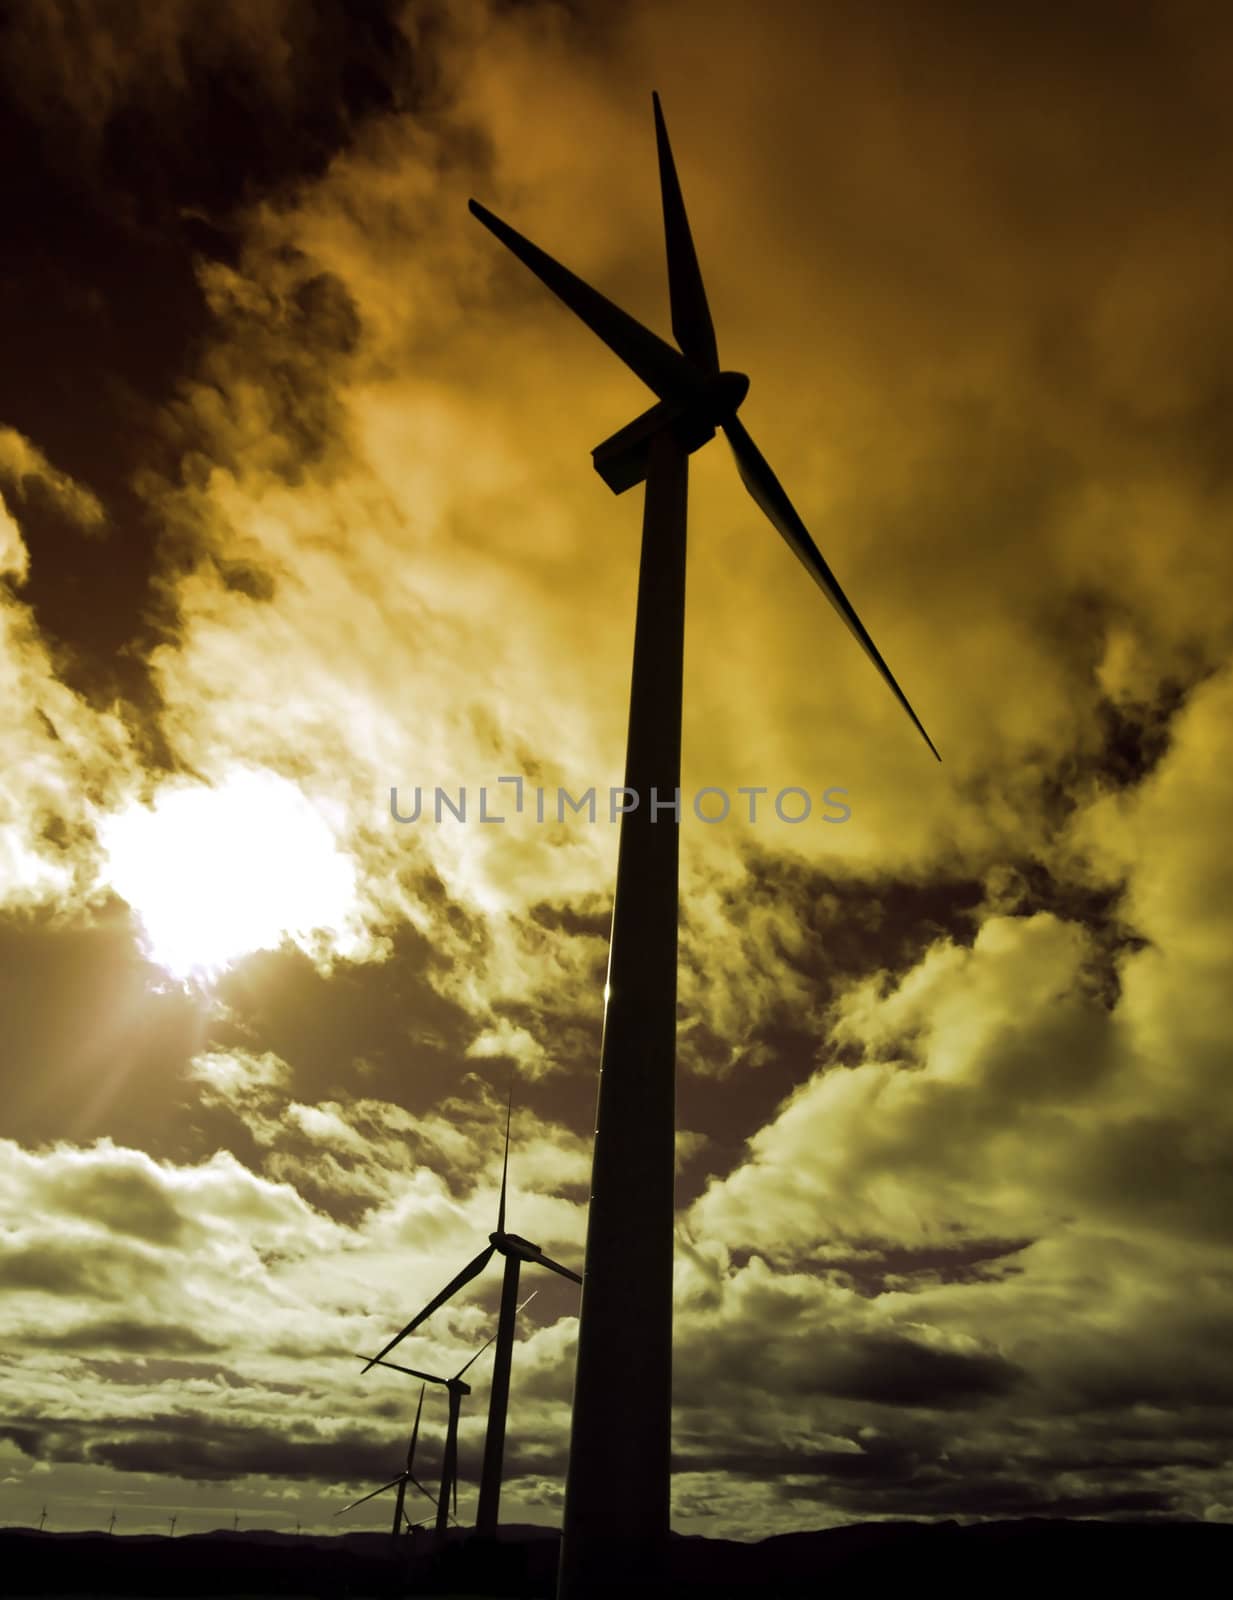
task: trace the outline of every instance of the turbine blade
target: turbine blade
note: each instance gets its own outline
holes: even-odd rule
[[[683,353],[700,368],[711,374],[719,372],[719,361],[715,334],[658,94],[652,93],[666,243],[672,330]]]
[[[462,1378],[466,1371],[494,1342],[497,1336],[495,1332],[468,1360],[464,1365],[454,1376],[454,1381]],[[535,1290],[527,1298],[516,1307],[516,1315],[521,1312],[539,1291]]]
[[[366,1362],[370,1365],[378,1365],[410,1375],[419,1377],[423,1380],[447,1386],[449,1380],[444,1378],[382,1359],[358,1356],[355,1358]]]
[[[483,1250],[393,1338],[373,1357],[369,1359],[365,1371],[382,1360],[391,1350],[436,1310],[482,1271],[495,1251],[495,1246],[490,1244]]]
[[[580,1285],[583,1281],[582,1277],[576,1273],[551,1259],[541,1252],[531,1259],[537,1264],[545,1266],[562,1276]]]
[[[417,1441],[423,1401],[426,1385],[422,1385],[415,1417],[406,1460],[406,1466],[407,1474],[410,1475],[414,1459],[414,1454]]]
[[[507,1124],[505,1134],[505,1141],[502,1176],[500,1192],[497,1231],[498,1235],[503,1235],[505,1230],[506,1201],[510,1136],[512,1113],[512,1085],[511,1085],[507,1107]]]
[[[437,1500],[412,1474],[408,1473],[409,1480],[430,1502],[436,1505]]]
[[[738,418],[733,416],[722,424],[729,441],[742,480],[750,494],[817,583],[877,669],[937,759],[941,757],[792,505],[769,465]]]
[[[683,355],[474,200],[469,200],[469,211],[503,243],[603,341],[655,394],[664,399],[678,399],[697,390],[698,373]]]
[[[352,1503],[341,1511],[333,1514],[336,1516],[343,1515],[370,1500],[396,1486],[403,1481],[405,1474],[400,1474],[399,1476]]]
[[[496,1338],[495,1332],[468,1360],[464,1365],[455,1375],[455,1380],[461,1379],[470,1366],[492,1345]]]

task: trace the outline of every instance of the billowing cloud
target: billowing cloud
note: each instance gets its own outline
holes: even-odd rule
[[[0,393],[0,912],[22,1137],[2,1145],[6,1473],[52,1472],[90,1507],[123,1482],[155,1504],[169,1474],[278,1508],[387,1475],[410,1422],[406,1382],[357,1363],[483,1246],[495,1220],[507,1089],[514,1084],[510,1224],[561,1260],[580,1261],[617,834],[604,801],[621,781],[640,516],[591,472],[587,454],[649,397],[466,212],[473,194],[656,328],[668,325],[647,83],[662,91],[725,362],[752,376],[745,417],[944,754],[937,767],[842,627],[744,494],[719,444],[692,463],[683,787],[675,1447],[678,1525],[748,1535],[864,1516],[1228,1514],[1229,973],[1230,601],[1225,34],[1214,13],[1148,5],[1110,29],[1083,15],[934,5],[897,14],[806,3],[588,7],[408,4],[348,24],[345,7],[167,5],[121,29],[97,8],[25,5],[4,44],[5,112],[41,134],[10,215],[22,225],[21,394]],[[523,1320],[507,1464],[510,1508],[558,1515],[576,1325],[574,1288],[551,1280]],[[492,1331],[496,1267],[416,1334],[417,1361],[453,1372]],[[733,814],[711,825],[690,804],[704,785],[727,792]],[[28,196],[47,190],[61,231],[42,238]],[[463,1444],[478,1459],[485,1393],[478,1380]],[[776,814],[785,789],[812,797],[807,822]],[[825,792],[841,790],[850,818],[823,821]]]
[[[61,512],[85,532],[97,531],[105,518],[103,507],[92,492],[55,468],[35,445],[12,428],[0,428],[0,479],[20,500],[28,493],[27,484],[32,483],[46,491]]]

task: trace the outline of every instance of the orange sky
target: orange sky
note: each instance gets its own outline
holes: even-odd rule
[[[0,386],[0,999],[11,1022],[0,1198],[7,1210],[2,1515],[21,1523],[58,1496],[64,1525],[100,1525],[117,1496],[153,1527],[171,1513],[321,1521],[398,1455],[408,1395],[347,1365],[453,1274],[491,1225],[504,1088],[516,1081],[515,1228],[571,1264],[580,1258],[616,830],[605,822],[395,823],[389,788],[620,783],[637,565],[639,497],[610,495],[588,453],[651,398],[466,212],[472,194],[663,335],[669,331],[649,90],[661,92],[725,365],[751,374],[746,421],[944,756],[938,767],[830,609],[742,490],[722,442],[692,459],[683,786],[846,789],[850,821],[683,826],[676,1526],[738,1536],[870,1516],[1155,1511],[1228,1519],[1228,1053],[1232,564],[1228,527],[1230,22],[1213,6],[792,5],[391,5],[360,23],[339,4],[162,5],[114,28],[102,7],[29,3],[0,43],[9,107],[7,371]],[[576,1305],[554,1284],[530,1307],[510,1405],[509,1515],[558,1516]],[[436,1324],[422,1357],[446,1362],[488,1334],[494,1285]],[[212,980],[186,994],[176,976],[198,963]]]

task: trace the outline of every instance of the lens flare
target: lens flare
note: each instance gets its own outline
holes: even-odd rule
[[[341,850],[327,821],[294,784],[268,771],[242,769],[231,772],[216,787],[198,783],[162,788],[149,807],[136,803],[100,821],[99,834],[106,858],[105,879],[140,919],[147,956],[177,979],[210,980],[247,955],[292,941],[306,949],[327,945],[341,954],[356,905],[355,866]]]

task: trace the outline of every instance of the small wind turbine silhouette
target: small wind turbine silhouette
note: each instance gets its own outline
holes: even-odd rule
[[[44,1506],[41,1513],[39,1524],[39,1532],[43,1531],[47,1516],[47,1508]]]
[[[404,1517],[404,1506],[407,1483],[413,1483],[431,1502],[434,1498],[414,1476],[414,1457],[426,1385],[422,1384],[406,1459],[405,1469],[398,1476],[362,1497],[333,1515],[341,1516],[392,1488],[397,1489],[391,1534],[396,1538],[400,1536]]]
[[[375,1364],[445,1386],[449,1400],[449,1413],[445,1449],[443,1458],[435,1532],[439,1539],[446,1533],[451,1495],[453,1504],[453,1517],[457,1519],[457,1445],[461,1399],[471,1393],[470,1385],[463,1381],[464,1374],[496,1339],[495,1333],[452,1377],[446,1378],[377,1358]],[[520,1313],[539,1291],[533,1291],[515,1310]]]
[[[169,1533],[171,1537],[174,1537],[175,1529],[178,1518],[174,1513],[169,1519]]]
[[[579,1285],[582,1277],[546,1256],[539,1246],[505,1229],[512,1090],[507,1112],[507,1126],[496,1230],[489,1236],[490,1244],[468,1263],[414,1318],[371,1359],[363,1371],[383,1361],[390,1351],[483,1270],[494,1254],[501,1253],[505,1260],[487,1428],[475,1531],[484,1536],[495,1536],[498,1519],[502,1466],[520,1269],[523,1262],[543,1266]]]
[[[233,1514],[233,1532],[238,1531],[239,1519],[238,1511]]]
[[[653,101],[675,349],[473,199],[470,212],[584,322],[656,395],[656,403],[593,450],[593,465],[615,494],[646,482],[624,787],[639,799],[622,817],[609,962],[558,1595],[562,1599],[628,1590],[664,1569],[669,1526],[674,1170],[674,1094],[678,890],[678,827],[656,823],[654,797],[679,798],[688,456],[723,429],[745,488],[839,614],[936,758],[936,749],[766,460],[736,415],[750,385],[746,374],[720,369],[716,339],[658,96]]]
[[[114,1508],[110,1516],[108,1530],[109,1535],[113,1534],[115,1525],[118,1517]]]

